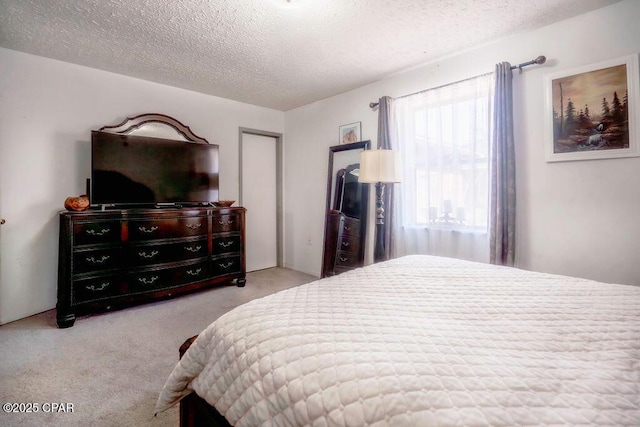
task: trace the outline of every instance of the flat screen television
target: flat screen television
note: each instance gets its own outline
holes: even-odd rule
[[[90,200],[92,205],[202,205],[218,201],[219,183],[219,146],[214,144],[194,143],[153,137],[126,135],[97,131],[92,131],[91,160]]]

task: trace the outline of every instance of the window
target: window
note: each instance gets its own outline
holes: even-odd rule
[[[491,129],[494,77],[490,74],[395,100],[398,128],[398,143],[403,159],[404,178],[402,192],[401,222],[404,227],[418,227],[455,229],[486,232],[488,219],[489,179],[489,152]]]

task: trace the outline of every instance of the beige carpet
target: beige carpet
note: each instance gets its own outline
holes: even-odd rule
[[[223,286],[164,301],[147,304],[108,313],[77,318],[75,326],[68,329],[57,329],[55,325],[55,310],[50,311],[0,327],[0,403],[33,403],[39,406],[39,412],[22,414],[0,412],[0,426],[178,426],[178,411],[177,406],[153,418],[154,405],[159,392],[178,359],[178,347],[188,338],[198,333],[214,320],[231,309],[247,301],[314,280],[313,276],[281,268],[275,268],[248,274],[246,287]],[[50,411],[53,403],[73,406],[73,413],[44,413],[43,409]]]

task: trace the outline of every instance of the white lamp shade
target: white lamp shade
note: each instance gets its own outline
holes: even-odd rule
[[[365,183],[375,183],[379,182],[390,183],[397,183],[401,182],[400,158],[398,151],[379,149],[381,150],[365,150],[360,153],[360,172],[358,181]]]

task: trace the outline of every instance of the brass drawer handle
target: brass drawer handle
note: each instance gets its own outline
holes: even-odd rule
[[[227,248],[233,245],[233,241],[231,239],[230,241],[224,242],[218,242],[219,246],[221,246],[223,248]]]
[[[139,256],[148,259],[150,259],[156,256],[159,252],[155,250],[153,250],[148,254],[144,251],[138,253]]]
[[[107,287],[108,287],[110,283],[108,282],[102,282],[99,287],[94,286],[96,285],[85,286],[86,289],[92,291],[99,291],[103,290]]]
[[[344,228],[345,231],[350,231],[353,229],[349,226],[345,225]]]
[[[192,230],[194,230],[200,228],[202,224],[200,223],[196,224],[187,224],[186,227]]]
[[[89,262],[95,264],[101,264],[103,263],[111,257],[107,255],[103,255],[101,258],[97,259],[92,256],[93,257],[89,257],[85,258],[87,262]]]
[[[187,274],[193,276],[197,276],[202,270],[203,269],[199,268],[194,271],[192,270],[187,270]]]
[[[219,224],[225,226],[233,224],[233,220],[222,220],[218,221]]]
[[[342,246],[347,247],[351,246],[350,245],[350,243],[348,242],[343,241],[342,244]]]
[[[152,226],[148,228],[144,226],[141,226],[137,228],[142,232],[147,233],[151,233],[158,229],[158,226]]]
[[[219,266],[223,269],[227,269],[233,266],[234,262],[232,261],[229,262],[224,264],[220,263],[219,262]]]
[[[86,229],[86,234],[94,236],[102,236],[106,234],[111,230],[109,229],[102,229],[98,231],[91,229],[87,230]]]
[[[349,258],[347,257],[341,257],[343,256],[339,257],[340,259],[340,261],[345,262],[349,261]]]
[[[151,284],[155,282],[159,277],[160,276],[154,276],[148,279],[146,277],[138,278],[138,281],[143,283],[144,284]]]
[[[198,245],[194,247],[191,247],[185,246],[184,249],[190,252],[195,253],[199,251],[202,247],[203,246]]]

